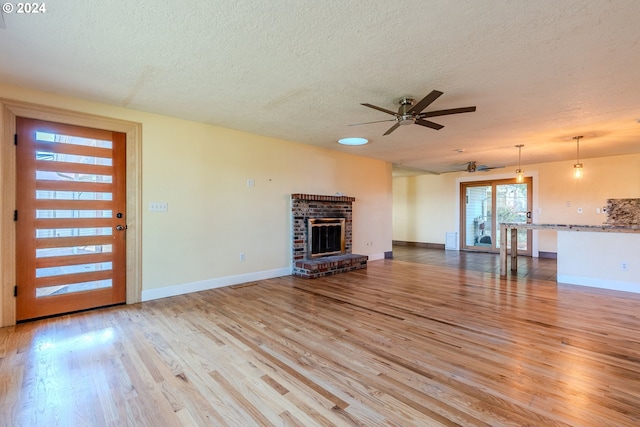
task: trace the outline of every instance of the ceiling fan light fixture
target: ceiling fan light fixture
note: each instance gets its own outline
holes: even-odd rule
[[[515,172],[516,172],[516,182],[519,183],[523,183],[524,181],[524,172],[521,167],[521,150],[524,145],[525,144],[519,144],[514,147],[517,147],[519,151],[518,167]]]
[[[342,145],[351,146],[358,146],[367,144],[369,142],[368,139],[359,137],[346,137],[348,138],[343,138],[338,140],[338,143]]]
[[[579,179],[583,178],[583,165],[580,161],[579,142],[582,137],[583,139],[583,136],[576,136],[572,138],[576,140],[577,148],[577,160],[575,164],[573,165],[574,169],[574,178]]]

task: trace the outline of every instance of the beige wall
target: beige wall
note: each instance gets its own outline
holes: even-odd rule
[[[415,177],[393,178],[393,240],[444,244],[445,233],[455,231],[457,227],[456,214],[456,182],[457,174],[444,174],[440,175],[424,175]]]
[[[640,154],[600,158],[584,159],[584,178],[578,181],[572,177],[572,161],[527,165],[523,165],[526,175],[534,175],[534,221],[539,223],[583,224],[596,225],[606,221],[606,214],[596,214],[596,208],[602,208],[608,198],[640,197]],[[439,175],[425,175],[414,177],[399,177],[393,179],[393,240],[444,244],[445,232],[458,231],[458,205],[457,201],[460,180],[513,177],[505,168],[473,175],[465,173],[455,173]],[[556,233],[552,231],[539,231],[538,236],[538,250],[548,252],[557,252]],[[580,206],[583,210],[582,215],[576,212]]]
[[[378,258],[391,249],[391,167],[389,163],[290,142],[179,119],[8,86],[0,86],[0,97],[142,123],[142,291],[226,277],[244,278],[253,273],[291,268],[290,229],[290,193],[333,194],[340,192],[356,198],[354,205],[354,252]],[[169,207],[166,213],[148,212],[149,202],[167,202]],[[255,180],[255,187],[247,187],[247,179]],[[245,253],[245,262],[239,262],[240,251]]]
[[[558,231],[558,243],[557,278],[559,282],[573,284],[599,287],[609,289],[640,293],[640,236],[633,233],[574,232],[568,231]]]

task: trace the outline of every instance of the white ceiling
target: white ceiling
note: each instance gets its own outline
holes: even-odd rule
[[[46,14],[4,14],[6,29],[0,29],[0,82],[223,126],[385,160],[404,167],[442,173],[470,161],[489,166],[517,164],[517,144],[523,144],[522,164],[576,159],[575,135],[585,135],[580,145],[581,158],[640,152],[640,0],[547,0],[425,0],[417,2],[329,0],[230,0],[202,1],[112,0],[108,1],[60,0],[46,2]],[[396,111],[398,98],[409,95],[419,100],[434,89],[444,92],[426,111],[477,105],[477,112],[431,119],[446,127],[438,131],[416,125],[402,126],[389,136],[382,136],[392,122],[349,127],[349,124],[393,118],[359,103],[368,103]],[[361,147],[341,147],[335,141],[344,136],[364,136],[371,143]]]

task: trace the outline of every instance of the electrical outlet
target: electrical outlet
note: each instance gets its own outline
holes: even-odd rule
[[[245,260],[245,253],[243,252],[241,252],[239,256],[239,258],[240,262],[244,262]]]
[[[628,271],[628,263],[626,262],[621,262],[620,267],[622,271]]]
[[[583,213],[583,209],[582,208],[578,208],[577,211],[578,214],[582,214]]]
[[[167,212],[168,210],[168,203],[166,202],[150,202],[149,205],[149,211],[152,212]]]
[[[255,180],[253,179],[247,179],[247,188],[248,186],[250,188],[255,187]]]

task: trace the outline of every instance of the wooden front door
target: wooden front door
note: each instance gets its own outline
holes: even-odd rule
[[[17,210],[16,214],[17,302],[17,321],[122,303],[126,301],[126,256],[125,252],[126,220],[126,135],[121,133],[22,118],[17,118]]]

